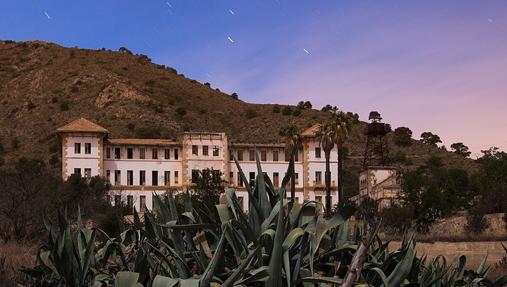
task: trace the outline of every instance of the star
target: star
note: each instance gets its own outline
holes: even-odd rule
[[[487,20],[489,23],[492,23],[494,20],[490,18]]]
[[[45,11],[43,12],[45,15],[49,20],[52,19],[49,14]]]
[[[228,35],[228,40],[232,43],[234,43],[234,40],[229,36]]]
[[[309,55],[310,55],[310,52],[304,48],[303,47],[303,51]]]
[[[235,12],[233,10],[229,9],[229,13],[232,15],[235,15]]]

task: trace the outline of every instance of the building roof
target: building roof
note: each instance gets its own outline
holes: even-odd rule
[[[180,145],[180,143],[176,141],[163,139],[147,139],[125,138],[121,138],[113,139],[109,138],[108,141],[110,144],[121,145],[139,145],[144,146],[142,145],[153,146],[163,146],[176,145]]]
[[[265,144],[255,143],[239,143],[233,142],[235,143],[231,143],[231,146],[239,148],[247,148],[251,147],[262,148],[284,148],[285,146],[285,144],[279,143],[269,143]]]
[[[57,132],[61,133],[64,132],[82,132],[103,133],[109,133],[109,131],[103,127],[92,122],[84,118],[79,118],[57,129]]]
[[[314,124],[314,125],[304,131],[303,131],[301,135],[304,137],[315,137],[315,135],[319,129],[320,128],[320,124]]]

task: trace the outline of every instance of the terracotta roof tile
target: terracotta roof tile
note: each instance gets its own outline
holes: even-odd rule
[[[108,130],[103,127],[96,124],[84,118],[80,118],[78,119],[73,121],[57,129],[57,132],[86,132],[105,133],[109,133]]]
[[[319,129],[320,128],[320,124],[316,124],[302,132],[302,136],[305,137],[314,137],[316,133]]]

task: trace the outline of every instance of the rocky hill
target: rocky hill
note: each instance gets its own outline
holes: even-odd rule
[[[218,89],[185,77],[172,68],[152,63],[147,56],[134,54],[124,48],[118,51],[66,48],[52,43],[0,41],[0,143],[3,147],[3,161],[8,162],[20,156],[38,157],[48,161],[58,169],[59,145],[55,132],[56,128],[78,117],[85,117],[109,129],[113,137],[150,137],[173,138],[183,131],[223,131],[229,134],[233,141],[256,143],[281,141],[278,132],[281,126],[292,122],[303,128],[324,120],[329,114],[315,109],[297,109],[293,106],[248,103],[238,99],[238,95],[228,95]],[[402,148],[391,145],[391,154],[406,155],[408,159],[399,163],[408,166],[417,166],[430,156],[435,155],[442,157],[447,165],[473,170],[476,164],[471,160],[415,141],[410,147]],[[364,123],[359,123],[354,126],[352,134],[347,146],[349,153],[345,166],[347,170],[347,180],[351,186],[357,177],[365,144]],[[340,103],[329,103],[338,107]]]

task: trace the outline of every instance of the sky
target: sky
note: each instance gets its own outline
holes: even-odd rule
[[[301,100],[310,100],[316,109],[330,103],[346,111],[356,112],[366,121],[370,111],[377,110],[392,127],[406,126],[411,128],[417,140],[424,130],[439,134],[447,148],[454,142],[464,142],[477,155],[484,149],[495,146],[507,151],[507,1],[480,0],[397,1],[243,0],[218,1],[174,0],[167,1],[103,0],[70,1],[66,0],[0,0],[0,39],[50,41],[64,46],[96,49],[105,48],[115,50],[123,46],[134,52],[148,55],[154,62],[172,67],[188,77],[210,84],[228,93],[237,92],[241,99],[249,102],[295,104]]]

